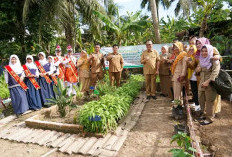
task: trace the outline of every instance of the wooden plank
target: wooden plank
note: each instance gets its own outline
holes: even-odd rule
[[[97,140],[97,138],[95,137],[91,137],[80,149],[78,152],[82,154],[87,154],[87,153],[91,148]]]
[[[52,131],[50,130],[45,130],[37,137],[39,138],[37,138],[33,141],[31,142],[34,143],[39,144],[40,141],[48,138],[46,138],[48,134],[49,135]]]
[[[62,152],[64,152],[65,149],[70,145],[71,145],[71,143],[79,136],[75,134],[74,134],[72,135],[59,144],[58,147],[61,149],[58,149]]]
[[[110,157],[115,157],[116,156],[116,152],[115,151],[105,150],[104,149],[100,149],[99,152],[100,153],[96,156]]]
[[[7,136],[11,134],[12,133],[17,130],[17,127],[13,127],[9,128],[5,130],[3,130],[5,131],[0,134],[0,138],[5,139],[6,137]]]
[[[33,141],[33,139],[37,137],[37,136],[43,132],[43,130],[41,129],[35,129],[35,133],[34,131],[30,136],[26,137],[23,141],[25,143],[31,143],[29,142]]]
[[[89,138],[81,138],[83,137],[79,138],[79,143],[76,144],[78,145],[75,145],[74,150],[73,148],[72,152],[77,153],[78,153],[80,149],[86,142]],[[73,146],[72,145],[72,147],[73,147]]]
[[[62,146],[62,147],[58,150],[62,152],[67,152],[67,149],[80,137],[79,133],[78,135],[73,135],[69,138],[68,139],[65,144],[65,145]]]
[[[25,128],[18,128],[17,130],[10,135],[5,138],[9,140],[14,140],[14,138],[16,138],[20,135],[25,131]]]
[[[75,150],[77,145],[80,143],[81,139],[81,137],[76,138],[73,142],[73,143],[64,151],[70,155],[74,152],[72,151]]]
[[[43,132],[41,132],[41,133],[37,135],[37,137],[32,140],[31,143],[37,144],[39,140],[48,134],[50,130],[43,130]]]
[[[17,118],[16,117],[15,115],[10,115],[12,116],[9,116],[0,120],[0,127],[2,127],[7,123]]]
[[[69,132],[68,134],[63,134],[65,135],[61,136],[56,140],[52,142],[51,146],[55,148],[55,147],[59,147],[57,146],[70,136]]]
[[[54,134],[50,139],[46,141],[45,145],[47,146],[51,146],[52,143],[60,137],[64,135],[65,133],[54,131],[55,132],[55,136]]]
[[[51,139],[51,137],[52,137],[56,134],[58,133],[55,131],[50,131],[47,135],[40,140],[38,142],[39,145],[44,145],[49,141],[47,140]]]
[[[103,145],[105,146],[102,146],[102,149],[111,150],[112,146],[115,144],[119,137],[115,135],[113,135],[107,140],[109,141],[105,141],[107,142]]]
[[[25,128],[28,129],[23,133],[21,134],[23,135],[21,135],[16,138],[15,137],[15,141],[22,142],[22,141],[24,138],[29,136],[33,133],[34,129],[29,128]]]
[[[102,139],[102,140],[98,147],[99,148],[95,150],[92,154],[94,156],[99,156],[97,155],[101,152],[99,152],[101,149],[103,145],[104,147],[104,145],[112,135],[109,133]]]
[[[119,151],[119,150],[123,144],[127,137],[128,131],[125,130],[122,134],[118,139],[118,141],[116,141],[116,143],[112,146],[111,150]]]
[[[125,130],[126,130],[130,131],[136,124],[136,122],[135,121],[131,121],[131,123],[125,126]]]
[[[97,140],[94,144],[86,154],[88,155],[92,155],[93,157],[93,153],[98,149],[99,149],[99,145],[100,147],[103,140],[103,138],[99,138],[101,139],[97,139]]]

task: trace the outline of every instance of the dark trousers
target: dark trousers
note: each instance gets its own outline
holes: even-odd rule
[[[193,96],[193,100],[195,104],[195,105],[199,105],[198,96],[198,90],[197,81],[194,81],[190,80],[190,83]]]

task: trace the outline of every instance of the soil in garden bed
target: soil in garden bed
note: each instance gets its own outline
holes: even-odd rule
[[[231,150],[232,144],[232,103],[228,101],[224,100],[222,102],[222,107],[221,112],[217,114],[215,119],[213,123],[209,125],[205,126],[200,126],[199,128],[201,140],[202,144],[207,145],[209,150],[212,154],[215,154],[215,157],[227,157],[232,156],[232,148]]]
[[[92,101],[97,100],[96,96],[87,96],[79,100],[75,100],[74,104],[75,103],[77,107],[78,108],[73,108],[65,117],[61,117],[59,113],[60,112],[53,112],[51,113],[51,117],[41,116],[40,115],[40,120],[45,121],[56,122],[60,123],[77,124],[77,120],[74,120],[78,118],[79,114],[80,107],[86,103]]]

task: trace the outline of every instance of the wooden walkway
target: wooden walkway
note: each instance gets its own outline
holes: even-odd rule
[[[140,116],[142,112],[145,105],[146,99],[145,94],[141,92],[139,96],[134,102],[128,115],[118,127],[114,133],[108,133],[104,138],[88,137],[81,137],[80,134],[71,134],[48,130],[36,129],[26,127],[24,122],[18,124],[12,127],[0,131],[0,138],[2,139],[19,142],[26,143],[31,143],[49,147],[57,148],[58,151],[69,154],[77,153],[79,154],[97,156],[108,157],[112,157],[117,155],[119,150],[123,144],[127,137],[128,132],[134,127]]]

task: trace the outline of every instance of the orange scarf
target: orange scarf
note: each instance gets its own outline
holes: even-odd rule
[[[194,53],[192,55],[188,53],[188,58],[189,56],[192,60],[193,62],[195,60],[195,56],[197,51],[197,49],[195,45],[190,45],[190,48],[188,49],[193,48],[194,49]],[[188,73],[188,79],[190,79],[191,78],[194,71],[195,70],[190,69],[189,67],[187,71]]]
[[[186,55],[187,57],[187,53],[184,51],[183,50],[183,44],[181,42],[177,42],[173,44],[176,46],[177,46],[180,52],[180,53],[176,58],[171,68],[172,76],[174,74],[176,67],[177,63],[182,60]]]

